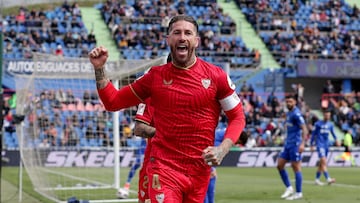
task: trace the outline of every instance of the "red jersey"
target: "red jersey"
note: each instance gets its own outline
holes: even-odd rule
[[[154,113],[153,117],[156,133],[152,140],[151,158],[158,160],[162,167],[165,166],[186,174],[195,175],[205,174],[203,172],[210,172],[210,168],[204,161],[202,157],[202,152],[206,147],[214,145],[214,136],[220,112],[222,107],[225,111],[229,111],[242,104],[234,90],[235,86],[231,82],[226,73],[220,68],[197,58],[196,63],[191,67],[187,69],[176,68],[170,63],[160,66],[152,67],[150,71],[131,85],[132,91],[142,100],[151,97],[151,104],[154,108]],[[237,139],[245,125],[241,124],[238,128],[235,138]]]

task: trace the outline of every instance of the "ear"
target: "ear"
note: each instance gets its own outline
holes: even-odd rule
[[[167,34],[165,37],[165,39],[167,44],[169,47],[169,41],[168,43],[169,38]]]
[[[195,47],[198,48],[200,44],[200,38],[198,35],[195,40],[196,40]]]

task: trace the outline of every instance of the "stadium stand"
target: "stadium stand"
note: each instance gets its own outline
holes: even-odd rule
[[[284,138],[284,128],[283,124],[284,104],[281,95],[263,94],[264,90],[262,80],[269,70],[261,71],[245,84],[243,80],[253,73],[253,69],[238,69],[238,67],[256,67],[259,63],[259,54],[254,50],[249,50],[241,38],[234,35],[235,22],[217,6],[216,1],[176,1],[172,4],[150,4],[141,4],[137,1],[127,0],[125,5],[110,1],[95,5],[100,11],[124,59],[141,59],[158,57],[168,53],[164,40],[165,28],[171,15],[186,12],[197,15],[200,25],[200,35],[202,39],[199,56],[213,63],[231,62],[230,76],[237,84],[239,95],[243,99],[246,116],[247,130],[256,141],[254,146],[281,146]],[[311,1],[309,5],[300,1],[295,4],[290,1],[264,1],[260,4],[246,0],[237,0],[238,5],[264,41],[283,67],[295,67],[296,58],[311,54],[317,54],[324,58],[359,59],[360,36],[354,34],[359,28],[359,10],[355,7],[351,7],[341,0],[339,5],[331,5],[329,0]],[[35,112],[39,129],[38,138],[29,141],[29,145],[54,146],[66,146],[95,147],[112,145],[112,138],[111,114],[105,111],[101,105],[99,99],[85,89],[74,91],[64,85],[62,89],[56,89],[49,80],[43,92],[38,92],[38,111]],[[18,14],[5,17],[4,59],[32,58],[31,51],[56,54],[66,57],[77,57],[86,55],[90,49],[96,45],[96,37],[84,27],[80,10],[77,4],[69,5],[65,3],[51,10],[30,11],[22,7]],[[355,136],[360,137],[360,128],[358,124],[360,95],[331,97],[329,104],[334,112],[333,118],[342,130],[352,128]],[[19,145],[12,121],[13,108],[7,107],[5,120],[7,127],[4,138],[7,148],[15,148]],[[307,120],[312,124],[317,120],[316,115],[312,114],[305,102],[300,105]],[[131,117],[127,112],[120,112],[122,126],[128,134]],[[343,15],[346,20],[333,27],[329,19],[331,15]],[[313,20],[304,18],[305,14],[320,14]],[[35,114],[26,121],[26,125],[34,125]],[[320,23],[322,12],[327,16],[327,22]],[[305,49],[305,43],[312,43],[311,51]],[[226,120],[222,119],[222,126],[226,127]],[[126,146],[126,139],[120,143]],[[84,80],[83,87],[87,86]],[[5,104],[9,105],[8,99]],[[123,139],[127,136],[122,134]]]
[[[234,36],[236,23],[217,5],[216,1],[177,1],[170,3],[148,1],[146,4],[138,2],[128,1],[126,5],[117,4],[107,1],[106,3],[95,6],[101,11],[104,21],[108,26],[112,33],[114,39],[122,55],[126,59],[144,59],[167,55],[168,52],[164,36],[166,35],[166,28],[171,16],[184,13],[194,15],[198,18],[200,36],[202,40],[201,45],[198,51],[198,55],[211,62],[215,63],[230,62],[232,67],[255,67],[259,65],[259,53],[248,48],[239,36]]]
[[[269,1],[265,0],[258,4],[256,1],[236,0],[237,3],[253,26],[264,41],[269,49],[281,65],[283,67],[290,67],[295,68],[296,64],[296,59],[303,58],[311,58],[357,60],[359,59],[359,53],[360,37],[356,34],[360,29],[360,16],[359,9],[355,6],[351,6],[344,1],[332,1],[328,0],[312,1]]]
[[[60,55],[66,57],[74,57],[87,56],[88,51],[96,45],[96,39],[92,32],[88,32],[82,21],[81,13],[77,3],[71,5],[64,3],[61,7],[57,7],[53,9],[46,10],[42,9],[38,11],[34,10],[29,10],[24,7],[21,7],[16,15],[11,15],[5,16],[4,23],[4,45],[5,49],[4,56],[5,59],[13,59],[32,58],[32,52],[37,52]]]

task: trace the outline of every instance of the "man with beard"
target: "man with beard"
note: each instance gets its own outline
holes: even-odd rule
[[[211,166],[219,165],[232,146],[238,139],[245,125],[245,118],[241,102],[235,91],[235,86],[228,75],[219,67],[204,61],[196,56],[195,50],[199,45],[198,24],[194,18],[184,15],[177,15],[170,20],[166,39],[171,51],[172,62],[164,65],[152,67],[150,71],[134,82],[118,90],[114,87],[106,76],[104,66],[108,57],[108,52],[106,48],[100,46],[93,49],[89,54],[90,61],[94,67],[97,89],[101,100],[108,111],[115,111],[136,105],[151,97],[151,103],[154,108],[154,126],[156,130],[155,134],[151,141],[152,146],[150,156],[150,162],[148,167],[149,183],[149,194],[151,202],[177,202],[196,203],[204,201],[209,181]],[[224,111],[229,121],[223,142],[218,146],[214,146],[214,137],[216,128],[221,110]]]
[[[285,192],[281,196],[281,198],[285,198],[288,200],[294,200],[303,198],[302,189],[302,180],[301,163],[302,159],[301,154],[303,152],[305,143],[305,137],[308,132],[305,122],[300,110],[296,107],[296,99],[294,95],[287,95],[285,99],[286,104],[288,111],[286,115],[286,121],[287,137],[284,143],[283,149],[279,155],[277,168],[279,172],[281,178],[286,188]],[[285,169],[285,165],[287,162],[291,162],[291,166],[295,174],[295,178],[296,192],[294,193],[293,189],[290,182],[287,172]]]

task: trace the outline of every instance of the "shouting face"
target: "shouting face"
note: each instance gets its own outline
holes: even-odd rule
[[[167,40],[168,45],[170,46],[173,64],[178,67],[185,68],[195,63],[196,58],[195,51],[199,44],[199,38],[197,34],[197,30],[194,24],[185,20],[180,20],[173,23],[169,29]]]

